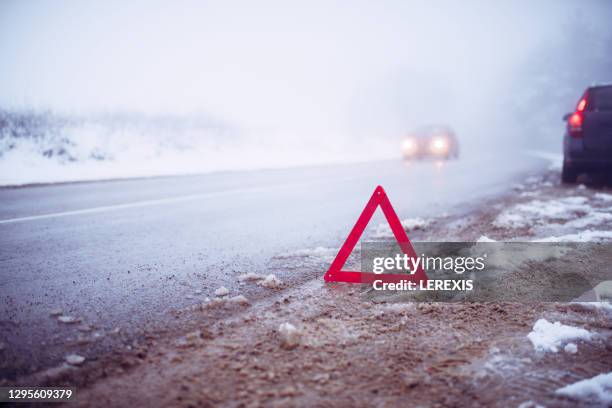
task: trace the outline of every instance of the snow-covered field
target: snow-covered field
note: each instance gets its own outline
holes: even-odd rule
[[[336,135],[299,135],[268,131],[249,131],[238,129],[197,116],[178,117],[133,115],[81,117],[76,118],[34,113],[9,113],[0,111],[0,185],[19,185],[23,184],[188,174],[251,169],[283,168],[307,165],[368,161],[392,157],[396,152],[396,146],[379,142],[357,141]]]

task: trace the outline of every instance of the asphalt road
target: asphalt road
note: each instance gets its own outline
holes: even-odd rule
[[[377,184],[383,185],[400,217],[435,216],[466,203],[507,190],[519,173],[537,170],[547,164],[541,160],[525,156],[514,160],[485,157],[442,164],[428,163],[407,164],[398,161],[284,170],[219,173],[206,175],[49,185],[0,189],[0,341],[4,346],[0,377],[11,378],[59,364],[81,333],[77,326],[59,323],[49,312],[58,308],[65,314],[76,317],[103,335],[119,328],[123,334],[120,341],[107,340],[104,347],[81,345],[78,351],[91,357],[117,347],[125,347],[125,340],[148,325],[162,325],[170,318],[169,310],[193,304],[223,285],[235,292],[240,290],[235,277],[244,272],[266,273],[272,256],[319,246],[336,248],[341,244]],[[291,280],[291,270],[286,270],[282,279]],[[313,270],[311,276],[323,275],[324,270]],[[380,216],[372,225],[383,221]]]

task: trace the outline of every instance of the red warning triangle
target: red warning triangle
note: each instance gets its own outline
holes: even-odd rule
[[[376,274],[369,272],[347,271],[343,271],[342,268],[356,245],[378,206],[380,206],[395,237],[402,251],[410,257],[418,257],[403,227],[384,190],[381,186],[377,186],[375,190],[360,216],[324,277],[326,282],[371,283],[375,280],[381,280],[385,282],[416,281],[427,280],[427,277],[420,264],[414,274]]]

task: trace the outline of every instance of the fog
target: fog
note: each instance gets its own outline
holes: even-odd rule
[[[399,1],[309,2],[189,1],[172,2],[152,1],[4,1],[0,5],[0,108],[14,110],[51,110],[65,115],[82,116],[112,112],[135,112],[140,114],[204,116],[233,130],[229,133],[262,144],[273,150],[275,145],[335,146],[337,157],[351,144],[396,146],[396,141],[410,128],[430,123],[450,124],[464,142],[476,147],[508,144],[533,145],[557,150],[562,128],[561,115],[572,108],[583,89],[592,82],[612,80],[611,36],[612,4],[605,1],[445,1],[419,2]],[[388,147],[376,152],[376,157],[392,154]]]

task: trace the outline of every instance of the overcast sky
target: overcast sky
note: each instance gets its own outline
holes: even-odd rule
[[[562,31],[562,25],[584,2],[556,1],[450,1],[446,2],[370,1],[277,1],[51,1],[3,0],[0,5],[0,106],[48,108],[80,112],[125,109],[152,112],[205,112],[240,125],[254,127],[349,128],[357,123],[387,122],[401,124],[402,112],[412,111],[430,118],[477,114],[499,90],[500,86],[536,46],[556,41]]]

